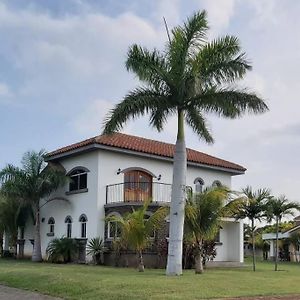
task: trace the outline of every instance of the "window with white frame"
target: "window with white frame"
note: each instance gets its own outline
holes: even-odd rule
[[[219,180],[215,180],[212,184],[213,187],[221,187],[222,185],[222,184]]]
[[[71,238],[72,236],[72,218],[69,216],[68,215],[65,219],[66,228],[67,234],[66,233],[67,238]]]
[[[204,184],[204,180],[203,179],[198,177],[198,179],[197,177],[194,181],[195,187],[195,192],[198,193],[202,193]]]
[[[82,214],[79,219],[79,221],[81,224],[80,229],[81,227],[81,238],[86,238],[87,218],[85,214]]]
[[[70,176],[69,190],[70,192],[75,191],[81,191],[87,189],[87,174],[89,171],[89,170],[83,167],[76,167],[68,173],[69,178]]]
[[[117,221],[109,221],[107,224],[107,236],[109,239],[113,239],[120,238],[121,236],[121,228]]]
[[[53,235],[54,235],[55,223],[55,221],[53,217],[50,217],[48,221],[49,229],[49,233]]]

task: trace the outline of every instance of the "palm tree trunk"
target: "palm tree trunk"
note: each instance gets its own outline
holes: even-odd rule
[[[275,251],[275,271],[279,270],[278,269],[278,242],[279,226],[279,220],[277,216],[276,218],[276,236]]]
[[[41,246],[40,227],[40,212],[39,207],[37,207],[36,212],[35,232],[33,251],[32,258],[33,263],[34,262],[40,262],[42,261]]]
[[[172,192],[171,196],[170,213],[170,227],[169,234],[168,257],[166,273],[168,275],[182,275],[182,259],[183,237],[184,216],[184,212],[186,193],[186,175],[187,161],[186,148],[184,136],[184,111],[178,111],[178,132],[174,155],[173,174]]]
[[[4,256],[3,255],[3,244],[4,232],[2,231],[0,231],[0,257]]]
[[[252,242],[253,252],[252,250],[253,254],[252,252],[253,268],[254,273],[256,270],[256,264],[255,259],[256,261],[255,248],[255,240],[254,225],[254,220],[251,220],[251,224],[252,236]]]
[[[202,274],[203,272],[203,267],[202,250],[202,242],[201,240],[198,244],[198,250],[197,254],[195,258],[195,273],[198,274]]]
[[[144,264],[143,259],[142,252],[140,249],[138,253],[139,257],[139,266],[138,268],[139,272],[144,272]]]

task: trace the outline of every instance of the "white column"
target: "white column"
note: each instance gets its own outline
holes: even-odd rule
[[[4,234],[4,245],[3,249],[4,251],[8,251],[9,249],[9,235],[5,233]]]
[[[272,240],[270,240],[270,258],[273,258],[275,256],[274,245],[274,241]]]
[[[244,227],[243,220],[240,220],[239,223],[239,238],[240,244],[239,259],[240,263],[243,263],[244,261]]]

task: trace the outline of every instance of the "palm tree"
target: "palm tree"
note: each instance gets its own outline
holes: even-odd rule
[[[7,197],[21,202],[25,205],[26,204],[30,205],[34,214],[35,222],[35,229],[34,244],[32,260],[36,262],[42,261],[40,231],[40,200],[48,196],[60,186],[65,183],[66,178],[63,171],[51,165],[46,165],[44,160],[45,152],[46,151],[42,150],[38,152],[30,151],[25,153],[22,159],[22,168],[17,167],[10,164],[0,171],[0,181],[2,184],[2,193]]]
[[[250,221],[251,234],[253,251],[252,255],[253,261],[253,271],[257,270],[256,269],[255,258],[255,231],[256,229],[255,224],[255,220],[260,221],[266,217],[266,202],[271,198],[269,189],[260,189],[254,192],[251,187],[248,186],[241,191],[243,195],[229,204],[232,206],[233,216],[237,219],[243,219],[248,218]]]
[[[107,221],[112,222],[116,222],[120,226],[121,230],[121,239],[137,252],[139,259],[139,271],[144,272],[143,251],[151,241],[153,237],[153,232],[161,227],[163,219],[167,216],[168,212],[168,207],[161,207],[152,214],[150,216],[146,213],[150,202],[146,201],[142,207],[129,213],[124,216],[111,216],[107,218]]]
[[[203,244],[204,240],[210,240],[215,237],[220,227],[221,219],[223,216],[227,216],[228,210],[224,204],[230,193],[228,189],[224,187],[212,188],[205,189],[202,193],[198,193],[188,199],[185,208],[185,232],[193,241],[196,246],[195,269],[195,273],[199,274],[203,273],[203,263],[202,259],[203,253]]]
[[[242,78],[251,67],[240,45],[238,38],[231,36],[225,36],[208,42],[207,37],[208,24],[205,10],[194,14],[181,26],[175,27],[169,36],[169,41],[163,54],[157,50],[150,51],[136,44],[132,45],[128,51],[126,65],[128,71],[132,71],[144,85],[128,93],[123,100],[110,112],[105,121],[104,134],[110,134],[121,129],[128,120],[146,114],[150,114],[150,124],[159,131],[163,130],[164,125],[170,116],[177,115],[178,127],[174,157],[172,195],[170,219],[170,233],[167,270],[168,275],[182,275],[182,246],[183,234],[187,159],[184,129],[186,123],[199,137],[208,143],[212,143],[213,139],[206,122],[205,115],[213,113],[219,116],[232,119],[242,116],[245,112],[262,113],[268,110],[267,105],[254,93],[233,87],[233,83]]]
[[[272,221],[274,218],[276,225],[276,232],[275,253],[275,271],[279,270],[278,269],[278,244],[279,224],[283,217],[290,215],[294,215],[294,210],[296,210],[300,211],[300,206],[299,204],[295,202],[291,202],[283,195],[278,198],[270,198],[267,204],[267,209],[268,221]]]

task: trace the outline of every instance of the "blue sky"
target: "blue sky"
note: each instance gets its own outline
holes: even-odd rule
[[[138,84],[135,78],[125,70],[124,63],[128,46],[134,42],[149,47],[162,49],[167,39],[161,17],[165,16],[170,27],[180,23],[195,10],[206,9],[211,27],[210,38],[229,33],[238,36],[253,65],[253,70],[240,84],[258,92],[268,103],[271,112],[261,116],[252,116],[233,121],[219,120],[212,116],[207,116],[216,141],[214,145],[208,146],[188,129],[187,134],[187,146],[242,164],[248,168],[247,175],[234,178],[233,187],[237,189],[249,184],[256,188],[269,186],[275,195],[285,194],[293,200],[299,200],[297,188],[300,182],[299,172],[300,158],[298,151],[300,144],[300,109],[298,88],[300,63],[299,15],[300,2],[295,0],[213,0],[107,1],[53,0],[43,1],[1,0],[0,5],[0,147],[0,168],[8,162],[18,164],[23,153],[27,150],[44,148],[48,151],[99,134],[104,116],[127,92]],[[123,132],[171,142],[175,140],[175,120],[171,118],[163,133],[159,134],[147,126],[147,118],[126,124]]]

